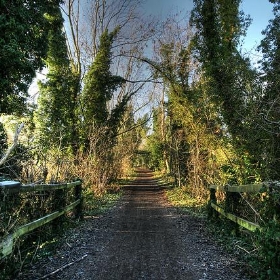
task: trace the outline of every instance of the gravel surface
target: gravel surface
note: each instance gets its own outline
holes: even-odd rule
[[[152,176],[152,173],[139,169],[138,178],[126,188],[121,200],[103,216],[87,218],[80,227],[70,230],[65,238],[53,256],[41,260],[27,270],[23,271],[17,280],[60,279],[66,280],[85,279],[103,280],[116,279],[126,280],[131,279],[152,279],[217,280],[247,280],[242,274],[241,267],[237,260],[223,252],[211,238],[205,229],[203,219],[180,213],[168,203],[165,197],[164,190]]]

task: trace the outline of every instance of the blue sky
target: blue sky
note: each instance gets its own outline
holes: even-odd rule
[[[243,2],[241,6],[242,9],[245,13],[250,15],[253,21],[247,32],[247,35],[245,40],[246,46],[248,49],[248,51],[256,45],[260,40],[260,39],[264,37],[261,35],[261,31],[265,29],[268,25],[268,21],[274,17],[272,12],[273,6],[268,0],[243,0]]]
[[[273,6],[268,0],[242,0],[241,8],[245,14],[249,14],[253,21],[247,32],[243,47],[245,52],[249,52],[255,48],[259,43],[262,37],[261,31],[265,29],[268,24],[269,19],[273,18],[272,10]],[[170,12],[172,12],[183,9],[187,11],[191,10],[193,6],[193,0],[146,0],[145,8],[148,14],[150,13],[156,15],[164,17]]]

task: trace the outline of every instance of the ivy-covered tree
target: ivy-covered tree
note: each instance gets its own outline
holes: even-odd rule
[[[243,114],[239,112],[243,107],[243,93],[240,87],[241,78],[240,65],[247,63],[241,57],[238,50],[238,46],[241,36],[245,34],[247,22],[243,15],[239,10],[240,0],[227,1],[223,0],[194,0],[195,7],[192,12],[192,23],[197,29],[194,40],[198,53],[197,58],[202,64],[205,72],[210,81],[212,89],[211,95],[216,99],[216,104],[221,105],[222,115],[231,133],[235,134],[242,122]]]
[[[40,145],[46,149],[59,144],[62,148],[68,147],[72,148],[72,153],[78,148],[76,147],[77,135],[76,130],[77,124],[75,111],[77,106],[77,86],[78,82],[76,76],[71,70],[71,64],[68,57],[65,35],[63,31],[63,18],[59,6],[59,1],[57,1],[45,16],[48,21],[49,30],[48,35],[48,49],[46,63],[48,70],[45,82],[40,82],[39,85],[40,93],[38,101],[38,107],[35,113],[35,121],[38,134],[38,138]]]
[[[96,56],[85,77],[84,83],[84,87],[81,98],[83,121],[83,132],[85,143],[87,143],[88,137],[93,128],[104,127],[106,126],[111,127],[113,119],[117,118],[113,116],[119,114],[118,109],[122,111],[122,107],[128,102],[123,99],[124,104],[119,103],[116,108],[112,112],[111,117],[112,121],[109,123],[110,112],[108,109],[108,102],[112,99],[114,91],[124,82],[124,79],[119,76],[112,75],[110,70],[112,53],[111,50],[113,41],[118,32],[118,27],[114,31],[110,32],[105,30],[100,39],[100,45]]]
[[[241,1],[239,0],[228,1],[224,0],[195,0],[191,20],[196,29],[195,37],[193,41],[196,57],[201,64],[208,86],[208,95],[210,99],[216,106],[216,110],[220,116],[220,120],[230,137],[226,140],[232,140],[232,143],[239,154],[249,154],[247,159],[256,167],[261,160],[261,151],[262,137],[256,124],[259,118],[257,111],[257,105],[255,101],[259,99],[260,89],[256,82],[256,71],[252,70],[248,59],[243,58],[238,48],[240,44],[241,37],[246,34],[247,27],[250,23],[250,19],[243,14],[239,8]],[[250,176],[246,171],[243,175],[244,180]],[[240,165],[246,164],[241,160]]]
[[[10,114],[15,113],[21,114],[26,109],[26,104],[27,90],[35,75],[35,71],[43,67],[44,63],[41,59],[46,57],[47,47],[47,20],[44,16],[52,2],[62,2],[60,1],[22,0],[17,1],[13,0],[2,0],[0,3],[0,30],[1,34],[0,41],[0,63],[1,67],[0,72],[0,113],[6,113]]]
[[[114,39],[118,32],[119,28],[117,28],[110,33],[107,28],[101,35],[98,51],[84,79],[84,88],[81,94],[81,109],[82,121],[81,133],[84,151],[90,161],[90,164],[93,164],[95,169],[95,176],[93,184],[97,187],[98,192],[103,192],[107,185],[114,177],[113,167],[114,161],[114,153],[113,149],[116,143],[117,138],[116,131],[119,124],[126,110],[128,100],[125,96],[113,109],[109,109],[109,102],[113,98],[113,94],[124,81],[120,76],[116,76],[111,73],[110,69],[112,57],[112,52],[111,50]]]
[[[262,101],[261,113],[263,117],[263,123],[261,128],[265,128],[265,133],[266,131],[268,141],[264,150],[263,151],[267,160],[268,166],[268,175],[269,179],[275,179],[279,180],[280,172],[280,147],[279,134],[280,102],[279,94],[280,84],[280,63],[279,65],[280,57],[280,0],[268,0],[275,5],[273,8],[274,18],[270,20],[268,26],[263,32],[264,38],[261,42],[259,48],[262,52],[263,56],[262,64],[262,81],[265,85]]]

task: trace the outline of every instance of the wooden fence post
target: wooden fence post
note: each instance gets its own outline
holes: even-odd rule
[[[240,204],[240,194],[237,192],[232,192],[226,191],[225,210],[226,213],[230,213],[236,216],[239,216],[239,213],[238,208]],[[240,233],[239,226],[238,224],[234,222],[230,222],[236,235],[238,236]]]
[[[80,184],[75,186],[74,191],[75,200],[80,200],[80,203],[78,204],[74,210],[74,214],[76,219],[83,220],[83,204],[82,187],[82,181],[80,181]]]
[[[210,199],[208,205],[208,217],[211,218],[215,218],[219,215],[218,214],[211,206],[211,202],[212,203],[216,204],[217,200],[216,195],[216,189],[212,188],[210,188]]]
[[[54,212],[63,210],[66,205],[66,197],[65,190],[63,189],[56,189],[58,190],[54,190],[53,199],[53,207],[52,211]],[[56,234],[61,232],[61,229],[62,231],[64,227],[61,225],[66,221],[65,214],[53,220],[52,224],[53,228],[53,232],[56,233]]]
[[[0,222],[1,220],[0,227],[0,237],[5,234],[6,228],[11,221],[13,221],[13,217],[15,216],[15,209],[20,206],[21,200],[18,192],[14,193],[9,192],[12,189],[17,189],[20,187],[21,183],[17,181],[3,181],[1,182],[0,183],[0,211],[1,217]]]

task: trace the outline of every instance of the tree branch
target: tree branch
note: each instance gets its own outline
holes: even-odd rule
[[[13,143],[8,149],[1,159],[0,160],[0,166],[4,164],[9,156],[15,148],[18,142],[18,138],[20,133],[24,126],[24,123],[21,123],[20,125],[16,127],[14,139]]]
[[[72,265],[83,260],[84,259],[89,255],[87,254],[86,254],[80,258],[73,261],[63,266],[48,274],[40,278],[40,280],[43,279],[49,278],[49,277],[54,275],[63,270],[66,268],[67,268]]]

